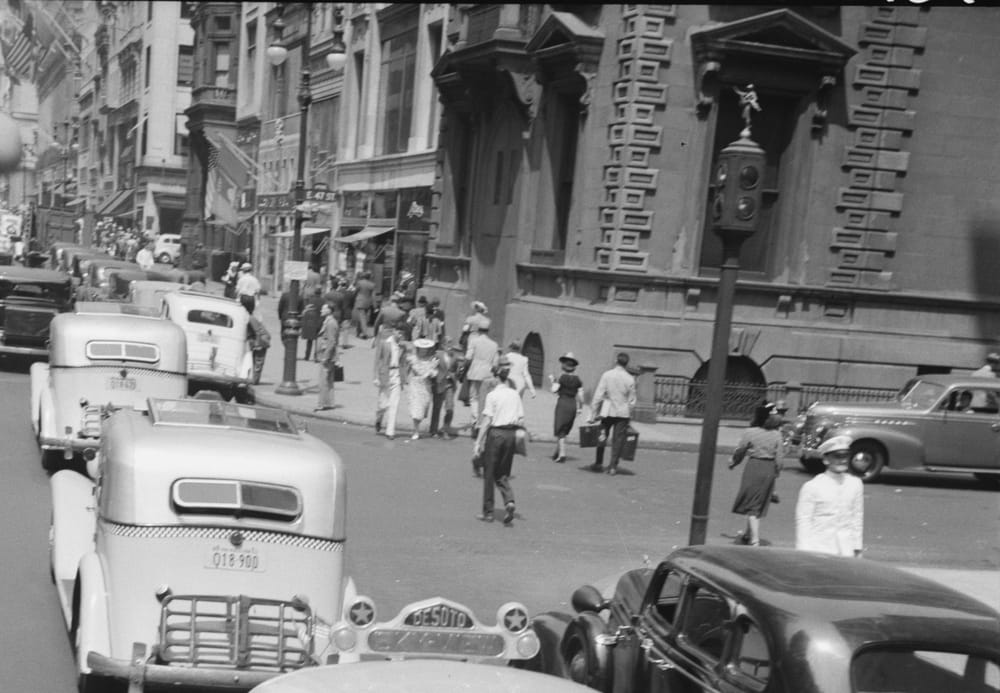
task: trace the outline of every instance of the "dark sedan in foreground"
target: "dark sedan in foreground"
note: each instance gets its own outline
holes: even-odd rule
[[[606,600],[593,586],[580,587],[572,596],[577,615],[549,611],[533,619],[543,649],[523,666],[568,678],[602,691],[647,693],[713,691],[766,693],[995,693],[1000,690],[1000,615],[985,604],[935,582],[876,562],[785,549],[732,546],[693,546],[677,550],[657,567],[629,571],[619,579],[612,597]]]

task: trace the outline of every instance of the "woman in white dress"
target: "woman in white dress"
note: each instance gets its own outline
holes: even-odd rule
[[[437,374],[438,360],[433,356],[436,344],[430,339],[422,338],[413,341],[414,352],[407,354],[408,368],[408,399],[411,418],[413,419],[413,432],[410,439],[415,440],[419,438],[419,426],[427,416],[432,399],[432,380]]]

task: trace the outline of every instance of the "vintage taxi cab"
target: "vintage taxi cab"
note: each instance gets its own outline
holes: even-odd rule
[[[253,401],[253,391],[251,385],[253,368],[252,355],[247,342],[249,315],[244,307],[237,301],[217,295],[191,290],[182,290],[163,294],[164,317],[182,328],[187,337],[189,390],[191,394],[201,390],[215,390],[225,398],[248,403]]]
[[[865,481],[876,480],[885,469],[917,469],[935,472],[971,473],[985,483],[1000,487],[1000,379],[963,375],[923,375],[908,381],[892,401],[877,403],[816,402],[807,409],[802,429],[800,461],[807,470],[816,474],[824,468],[818,450],[820,444],[833,435],[848,435],[852,440],[850,470]]]
[[[89,460],[97,453],[102,421],[116,408],[133,407],[144,409],[149,396],[181,397],[187,393],[186,365],[187,351],[185,336],[177,326],[155,315],[127,314],[122,312],[124,304],[80,303],[78,312],[61,314],[52,319],[48,363],[33,363],[30,369],[30,415],[33,428],[42,452],[42,466],[52,471],[79,456]]]
[[[107,300],[110,296],[111,289],[110,272],[114,270],[142,271],[137,263],[129,262],[108,256],[103,258],[96,258],[88,262],[85,271],[77,288],[77,300]]]
[[[539,656],[525,664],[529,668],[563,676],[607,693],[631,691],[725,691],[729,693],[888,693],[997,693],[1000,687],[1000,615],[989,606],[941,584],[882,563],[788,549],[701,545],[678,549],[656,567],[630,570],[619,579],[609,600],[592,586],[580,587],[571,598],[577,615],[549,612],[533,619],[543,645]]]
[[[42,358],[48,356],[48,343],[51,320],[59,313],[68,311],[72,306],[72,284],[66,275],[56,271],[12,265],[0,267],[0,355],[16,355]]]
[[[133,688],[172,686],[245,690],[282,673],[324,664],[352,666],[364,659],[434,657],[499,662],[535,656],[539,647],[524,606],[514,601],[499,607],[496,626],[483,626],[465,606],[440,598],[414,602],[393,618],[380,622],[374,601],[360,594],[344,571],[346,482],[343,461],[326,443],[298,428],[286,411],[203,398],[150,400],[145,412],[122,409],[107,419],[93,479],[66,469],[52,475],[51,567],[65,621],[74,644],[81,689],[127,680]]]
[[[85,246],[73,242],[57,241],[51,244],[49,251],[49,258],[48,267],[53,270],[65,272],[70,272],[70,256],[73,251],[84,251],[89,249]]]

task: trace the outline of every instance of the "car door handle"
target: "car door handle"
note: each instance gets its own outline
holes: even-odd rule
[[[661,670],[671,670],[675,668],[673,664],[665,657],[654,654],[653,644],[651,638],[643,638],[640,644],[641,649],[644,650],[647,661],[654,665]]]

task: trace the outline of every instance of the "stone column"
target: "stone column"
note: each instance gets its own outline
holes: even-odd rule
[[[655,399],[655,380],[656,366],[640,365],[636,381],[637,403],[632,416],[633,420],[643,423],[655,423],[657,418]]]

